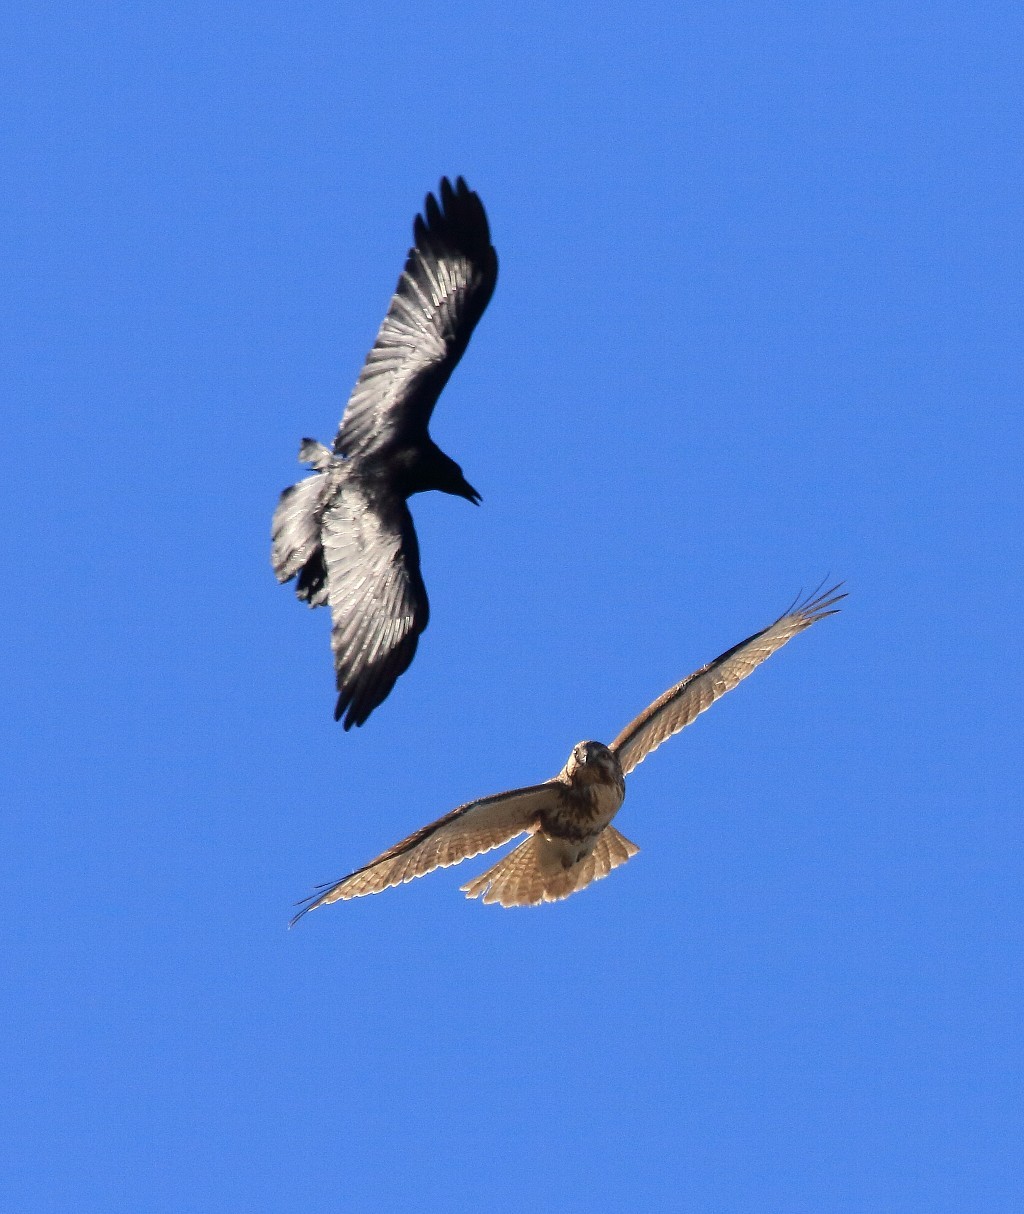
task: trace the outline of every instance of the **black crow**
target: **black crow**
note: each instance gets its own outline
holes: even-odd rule
[[[427,431],[433,409],[494,291],[498,265],[483,204],[460,176],[453,187],[446,177],[440,183],[440,205],[432,193],[414,222],[414,240],[390,306],[348,402],[331,450],[309,437],[302,441],[298,457],[315,472],[281,494],[272,525],[272,566],[280,583],[297,577],[296,594],[312,608],[330,603],[337,690],[335,720],[345,716],[344,729],[363,724],[410,664],[428,620],[428,600],[420,569],[419,549],[407,499],[418,491],[439,490],[479,503],[480,495],[466,480],[459,465],[437,447]]]
[[[531,836],[491,868],[462,887],[467,896],[503,906],[533,905],[565,898],[601,878],[633,856],[639,849],[610,824],[624,801],[626,776],[653,750],[692,721],[796,635],[839,609],[835,606],[845,595],[837,585],[795,604],[774,623],[735,646],[664,693],[621,731],[609,747],[597,741],[578,742],[560,773],[544,783],[490,796],[461,806],[387,850],[364,867],[310,897],[291,923],[321,905],[374,893],[499,847],[526,832]]]

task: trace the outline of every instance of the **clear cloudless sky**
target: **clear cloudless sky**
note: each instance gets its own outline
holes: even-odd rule
[[[662,3],[145,3],[11,5],[0,48],[4,586],[2,1197],[4,1210],[85,1214],[403,1210],[961,1213],[1024,1210],[1021,729],[1022,11],[1010,3]],[[329,441],[394,287],[423,197],[443,174],[463,174],[485,201],[502,267],[494,299],[435,414],[433,433],[485,497],[481,509],[436,493],[413,500],[433,618],[411,670],[361,731],[335,725],[327,612],[309,613],[269,571],[269,519],[304,434]],[[460,802],[553,775],[580,738],[608,739],[664,688],[760,627],[827,575],[848,580],[846,609],[803,635],[632,775],[618,825],[642,850],[627,866],[565,903],[517,912],[466,901],[457,889],[485,859],[286,925],[294,902]]]

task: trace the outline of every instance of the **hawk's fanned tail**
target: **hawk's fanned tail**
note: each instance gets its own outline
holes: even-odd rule
[[[461,887],[469,898],[482,897],[484,903],[498,903],[504,907],[533,905],[563,899],[604,877],[638,852],[639,848],[609,824],[599,835],[591,852],[574,864],[565,866],[561,847],[541,834],[536,833],[484,873]]]

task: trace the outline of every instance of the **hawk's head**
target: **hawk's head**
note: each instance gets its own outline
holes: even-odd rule
[[[599,742],[590,740],[578,743],[574,748],[566,765],[566,773],[571,779],[588,783],[598,781],[607,782],[621,780],[622,776],[621,766],[617,757],[607,746]]]

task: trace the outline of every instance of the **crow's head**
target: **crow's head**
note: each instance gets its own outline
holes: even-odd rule
[[[482,499],[480,494],[468,482],[464,476],[461,467],[453,460],[438,449],[432,461],[431,471],[432,487],[452,495],[463,497],[474,504],[479,504]]]

